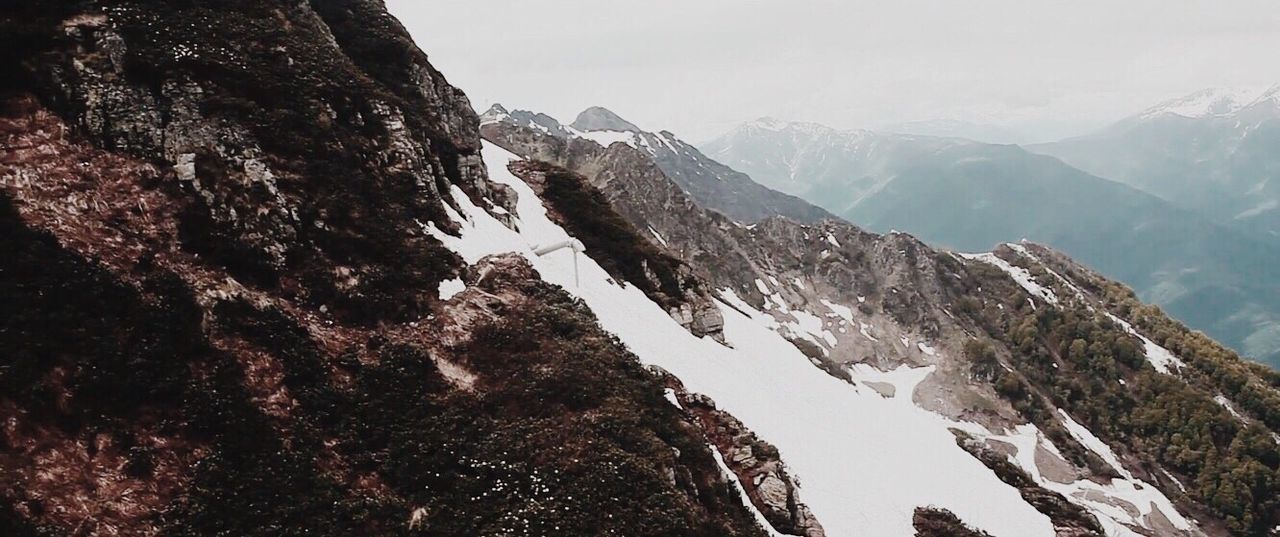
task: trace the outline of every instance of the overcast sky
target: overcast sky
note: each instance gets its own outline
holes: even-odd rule
[[[1209,87],[1266,87],[1280,83],[1280,0],[645,0],[388,0],[389,9],[406,25],[434,64],[482,110],[492,103],[545,112],[568,122],[585,106],[603,105],[647,130],[668,129],[693,142],[708,139],[744,121],[764,116],[824,123],[839,128],[875,128],[906,121],[954,119],[1016,127],[1034,137],[1050,137],[1099,126],[1166,99]]]

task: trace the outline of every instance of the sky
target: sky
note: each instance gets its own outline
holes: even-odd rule
[[[817,122],[839,128],[890,128],[899,123],[947,119],[1001,127],[1025,142],[1044,141],[1087,132],[1171,98],[1209,87],[1266,88],[1280,83],[1280,0],[667,0],[387,0],[388,5],[451,83],[463,89],[478,110],[495,103],[547,113],[568,123],[586,106],[603,105],[646,130],[669,130],[692,142],[705,141],[743,122],[762,117]]]

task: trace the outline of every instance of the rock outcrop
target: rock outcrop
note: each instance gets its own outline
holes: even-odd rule
[[[565,290],[545,283],[522,256],[489,256],[469,265],[434,235],[460,233],[456,207],[474,206],[509,224],[515,199],[487,176],[475,115],[464,95],[435,70],[379,0],[182,2],[131,0],[118,2],[29,2],[7,7],[0,29],[0,298],[0,533],[17,536],[112,535],[764,535],[722,474],[697,424],[662,399],[662,378],[648,371]]]

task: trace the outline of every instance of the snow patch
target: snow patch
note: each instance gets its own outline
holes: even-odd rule
[[[995,434],[978,424],[970,422],[953,422],[955,427],[977,438],[997,441],[1013,446],[1016,451],[1009,456],[1010,461],[1022,468],[1042,487],[1061,494],[1073,503],[1083,507],[1096,517],[1108,537],[1143,537],[1129,527],[1141,527],[1146,517],[1157,510],[1179,529],[1190,530],[1193,524],[1180,514],[1170,500],[1149,483],[1134,479],[1113,479],[1110,483],[1101,484],[1085,479],[1069,483],[1058,483],[1043,476],[1036,462],[1036,448],[1044,448],[1058,458],[1062,458],[1061,452],[1038,428],[1030,424],[1018,426],[1011,433]],[[1121,506],[1115,502],[1132,505],[1137,514]]]
[[[1167,374],[1172,374],[1173,370],[1182,368],[1186,365],[1170,351],[1154,342],[1134,329],[1130,323],[1110,313],[1106,315],[1131,334],[1139,338],[1144,343],[1144,353],[1148,361],[1157,371]]]
[[[1069,433],[1082,445],[1096,454],[1123,476],[1127,479],[1133,479],[1133,475],[1124,468],[1111,448],[1088,429],[1074,420],[1063,409],[1058,410]]]
[[[1219,394],[1214,397],[1215,402],[1222,406],[1231,413],[1233,417],[1242,422],[1246,422],[1246,418],[1236,410],[1230,400],[1223,395]]]
[[[865,323],[859,322],[859,330],[862,335],[869,340],[873,342],[878,342],[879,340],[870,333],[872,327]]]
[[[849,307],[834,303],[822,298],[820,302],[824,305],[836,315],[849,323],[852,323],[854,319],[853,310]]]
[[[674,389],[670,388],[664,388],[664,396],[671,404],[680,409],[684,409]]]
[[[1054,305],[1059,304],[1058,299],[1053,292],[1037,283],[1028,270],[1015,266],[1000,258],[993,253],[971,254],[960,253],[959,256],[966,259],[984,262],[997,267],[1004,271],[1030,294]]]
[[[656,230],[652,226],[648,226],[649,231],[662,246],[667,247],[669,246],[667,242],[663,236]]]
[[[592,141],[606,148],[615,143],[623,143],[634,148],[638,148],[635,135],[631,132],[613,131],[602,130],[585,132],[567,127],[573,135]]]

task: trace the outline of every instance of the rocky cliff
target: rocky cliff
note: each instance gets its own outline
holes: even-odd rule
[[[0,302],[0,533],[7,535],[763,535],[763,530],[720,469],[698,421],[663,399],[663,377],[643,367],[579,301],[542,279],[519,252],[466,261],[437,238],[459,235],[458,207],[473,207],[509,222],[517,198],[487,176],[475,115],[464,95],[435,70],[378,0],[174,2],[141,1],[22,3],[2,8],[0,81]]]

